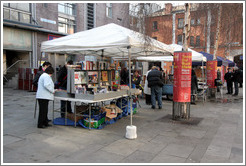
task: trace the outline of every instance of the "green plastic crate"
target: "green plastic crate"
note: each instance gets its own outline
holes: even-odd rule
[[[99,120],[91,120],[91,128],[97,128],[102,124],[105,122],[105,117],[104,117]],[[88,127],[89,127],[89,119],[84,119],[83,121],[85,126]]]

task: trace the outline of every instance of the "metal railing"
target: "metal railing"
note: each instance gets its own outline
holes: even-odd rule
[[[2,72],[5,73],[6,72],[7,74],[7,71],[18,63],[21,62],[26,61],[28,60],[19,60],[14,63],[9,67],[5,70]],[[3,78],[7,81],[10,81],[4,76],[3,74]]]

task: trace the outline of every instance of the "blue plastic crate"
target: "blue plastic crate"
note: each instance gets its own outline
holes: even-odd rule
[[[65,123],[65,118],[57,118],[53,120],[53,124],[56,125],[65,125]],[[67,124],[66,125],[73,126],[75,125],[75,122],[69,119],[66,119],[67,120]],[[80,124],[78,122],[77,121],[76,125]]]
[[[104,113],[101,113],[97,115],[91,115],[91,119],[98,120],[99,120],[104,117],[106,117],[106,112],[102,112]],[[82,116],[85,118],[89,118],[89,115],[85,114]]]

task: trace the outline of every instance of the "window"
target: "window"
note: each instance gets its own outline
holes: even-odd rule
[[[157,37],[153,37],[153,39],[157,40]]]
[[[197,36],[196,39],[196,46],[200,46],[200,36]]]
[[[21,22],[30,24],[31,22],[31,5],[28,3],[4,3],[3,5],[4,7],[3,18],[9,20]]]
[[[190,46],[194,46],[194,36],[190,36]]]
[[[112,3],[106,3],[106,16],[112,18]]]
[[[59,3],[58,6],[58,12],[63,13],[69,15],[75,15],[75,9],[73,8],[75,8],[73,3]]]
[[[63,33],[72,34],[75,32],[75,21],[71,20],[66,18],[58,17],[58,23],[59,21],[58,26],[58,31]]]
[[[88,3],[87,6],[87,28],[88,30],[94,28],[94,4],[92,3]]]
[[[178,19],[178,28],[183,28],[184,24],[184,19],[182,18],[180,19]]]
[[[178,35],[178,39],[177,44],[182,45],[183,44],[182,41],[182,35]]]
[[[198,17],[197,21],[197,25],[201,24],[200,23],[200,19]]]
[[[48,3],[43,3],[43,7],[47,8],[48,7]]]
[[[195,24],[195,20],[193,19],[192,18],[190,24],[193,25]]]
[[[153,28],[152,26],[153,30],[158,30],[158,22],[157,21],[153,21]]]

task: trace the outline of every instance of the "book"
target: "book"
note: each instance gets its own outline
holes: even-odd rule
[[[85,72],[74,72],[74,83],[77,84],[86,84],[86,76]]]
[[[102,81],[108,81],[108,72],[106,71],[102,71]]]

